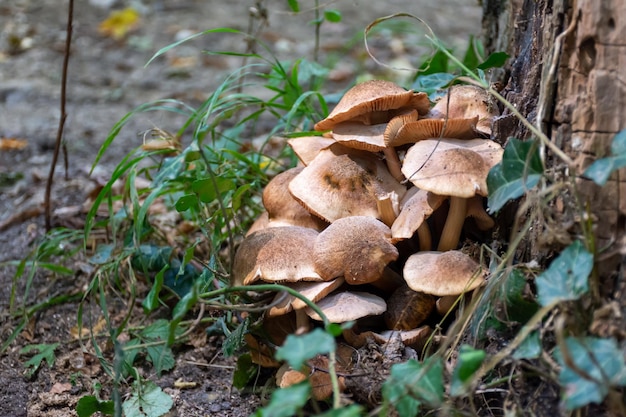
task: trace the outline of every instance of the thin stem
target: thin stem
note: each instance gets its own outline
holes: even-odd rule
[[[50,231],[52,227],[51,222],[51,207],[50,200],[54,174],[60,150],[63,146],[66,164],[66,177],[67,175],[67,151],[64,145],[62,145],[62,139],[66,117],[67,119],[66,105],[67,76],[68,72],[72,32],[72,25],[74,4],[73,0],[69,0],[68,9],[68,19],[66,29],[66,38],[64,58],[62,72],[60,107],[60,117],[55,144],[55,147],[47,180],[44,200],[45,220],[45,225],[46,231]]]
[[[466,214],[467,204],[467,199],[465,198],[452,196],[450,199],[450,206],[443,231],[442,231],[438,248],[439,251],[446,251],[454,249],[457,247]]]

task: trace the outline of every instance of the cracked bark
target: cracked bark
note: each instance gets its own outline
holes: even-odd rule
[[[509,64],[510,76],[505,83],[504,95],[533,123],[540,117],[543,131],[575,161],[576,172],[580,173],[595,160],[609,154],[611,141],[616,133],[626,126],[626,2],[619,0],[483,0],[484,17],[483,26],[485,41],[488,51],[505,50],[512,56]],[[588,206],[593,218],[599,256],[601,277],[621,277],[620,264],[626,266],[626,168],[614,174],[608,184],[602,188],[585,179],[576,179],[576,185],[583,205]],[[575,207],[571,196],[561,195],[553,203],[556,225],[562,225],[563,233],[547,243],[545,225],[540,225],[531,236],[522,258],[544,261],[551,251],[558,251],[571,240],[579,238],[580,211]],[[526,139],[530,134],[516,119],[505,112],[502,118],[495,123],[494,132],[498,138],[516,137]],[[550,170],[565,172],[547,151],[546,164]],[[558,49],[558,35],[564,32],[562,47]],[[550,71],[553,54],[556,58],[554,71]]]

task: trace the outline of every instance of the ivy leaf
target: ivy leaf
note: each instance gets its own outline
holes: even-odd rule
[[[186,194],[177,199],[175,205],[175,209],[179,212],[183,212],[189,210],[189,209],[198,205],[198,197],[194,194]]]
[[[538,295],[538,301],[542,306],[546,306],[554,302],[559,301],[573,300],[577,299],[588,290],[588,278],[593,266],[593,255],[584,248],[581,241],[575,241],[562,252],[557,258],[553,260],[549,267],[536,278],[536,283]]]
[[[335,340],[330,334],[319,328],[317,328],[311,332],[303,335],[288,335],[285,342],[277,351],[275,356],[277,360],[286,360],[293,369],[300,370],[305,362],[319,354],[324,354],[335,350],[336,345]]]
[[[592,180],[597,184],[601,186],[604,186],[612,173],[616,170],[626,166],[626,128],[616,134],[612,141],[611,150],[612,156],[599,159],[593,162],[585,171],[583,175]]]
[[[171,408],[173,404],[172,398],[161,390],[154,382],[150,381],[134,382],[132,396],[122,404],[125,417],[160,417],[167,413]]]
[[[84,396],[79,399],[76,405],[76,411],[79,417],[89,417],[98,412],[107,415],[114,415],[114,402],[111,400],[106,401],[102,401],[98,400],[95,396],[89,396]]]
[[[537,358],[540,356],[542,349],[540,335],[538,331],[533,331],[527,336],[517,348],[513,354],[513,358],[518,359],[532,359]]]
[[[562,367],[559,377],[559,381],[563,389],[563,396],[565,408],[570,411],[584,406],[592,402],[601,403],[611,387],[620,386],[626,386],[626,365],[624,359],[624,353],[617,345],[615,339],[581,338],[568,337],[565,341],[568,360],[564,360],[565,356],[560,348],[556,349],[554,354],[556,359]],[[584,378],[578,372],[583,371],[589,378]],[[568,363],[573,363],[576,370],[569,368]]]
[[[483,62],[476,67],[477,69],[484,70],[492,68],[499,68],[503,66],[506,62],[506,60],[510,57],[507,53],[503,52],[494,52]]]
[[[20,354],[26,354],[35,350],[39,352],[23,364],[27,369],[26,376],[30,378],[40,367],[45,360],[50,368],[53,368],[56,358],[54,352],[59,345],[59,343],[54,343],[52,344],[40,344],[28,345],[20,349]]]
[[[396,409],[400,417],[413,417],[417,415],[423,403],[432,408],[436,408],[442,403],[444,390],[443,379],[443,363],[441,358],[431,356],[422,363],[413,359],[392,366],[390,376],[382,386],[382,393],[385,403],[393,405]]]
[[[498,211],[504,204],[523,195],[525,191],[533,187],[537,184],[543,173],[543,167],[538,150],[533,142],[527,141],[522,141],[511,137],[504,151],[502,161],[491,169],[487,178],[487,183],[489,192],[488,201],[489,211],[493,213]]]
[[[457,363],[453,372],[451,385],[450,388],[450,395],[455,396],[459,396],[464,394],[466,390],[466,384],[471,378],[481,365],[486,356],[486,352],[484,350],[476,349],[468,345],[463,345],[460,349]]]
[[[229,333],[223,343],[222,348],[223,353],[226,357],[230,357],[244,345],[244,335],[247,333],[250,322],[250,318],[246,317],[236,329]]]
[[[310,384],[306,381],[286,388],[280,389],[273,392],[269,404],[256,412],[255,416],[260,417],[289,417],[297,415],[297,413],[306,403],[309,397],[311,389]]]
[[[233,374],[233,386],[238,389],[243,389],[252,378],[257,374],[259,367],[252,362],[251,354],[246,353],[241,355],[238,357],[235,370]]]

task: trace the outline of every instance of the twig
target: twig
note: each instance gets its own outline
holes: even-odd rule
[[[73,0],[69,0],[68,9],[68,18],[66,30],[66,40],[62,74],[60,108],[60,117],[53,156],[47,181],[46,186],[44,203],[45,219],[45,223],[46,231],[50,231],[51,227],[51,207],[50,203],[51,191],[55,169],[61,147],[63,147],[65,158],[66,178],[67,176],[67,149],[62,143],[62,139],[65,122],[67,117],[66,110],[66,93],[68,66],[69,62],[72,31],[73,10],[74,4]]]

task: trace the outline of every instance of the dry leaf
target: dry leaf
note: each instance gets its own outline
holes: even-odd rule
[[[106,19],[99,24],[99,32],[104,35],[112,38],[116,40],[119,40],[125,37],[129,32],[137,27],[139,22],[139,13],[134,9],[130,7],[122,10],[112,11]]]
[[[83,338],[90,336],[92,333],[96,335],[100,333],[105,329],[106,325],[106,319],[99,319],[101,320],[91,328],[87,327],[80,328],[77,326],[75,326],[70,329],[70,333],[74,339],[78,339],[79,335]]]
[[[175,388],[180,389],[191,389],[197,387],[198,383],[197,382],[189,381],[183,381],[181,377],[175,381],[174,386]]]
[[[66,383],[56,382],[51,388],[49,392],[52,394],[60,394],[71,390],[72,387],[71,383]]]
[[[10,138],[0,138],[0,150],[5,151],[15,150],[19,150],[24,149],[28,145],[28,141],[26,139]]]

